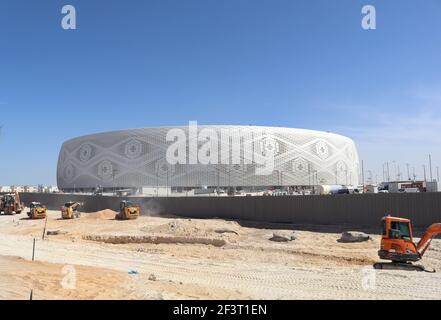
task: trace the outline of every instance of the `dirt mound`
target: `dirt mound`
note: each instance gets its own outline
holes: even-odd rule
[[[200,228],[193,223],[188,221],[173,220],[165,224],[163,224],[156,227],[152,228],[148,226],[141,229],[141,231],[145,233],[164,234],[172,235],[177,236],[191,237],[196,236],[208,236],[207,231]]]
[[[104,219],[108,220],[110,219],[114,219],[117,212],[109,209],[105,209],[105,210],[98,211],[93,213],[83,214],[82,216],[87,219],[91,219],[95,220],[100,219]]]

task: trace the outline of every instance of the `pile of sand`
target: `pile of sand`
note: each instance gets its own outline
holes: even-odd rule
[[[185,236],[189,237],[196,236],[208,236],[208,233],[204,230],[200,229],[195,223],[190,222],[186,220],[172,220],[166,224],[162,224],[158,226],[152,228],[148,226],[141,228],[141,231],[145,233],[164,234],[179,236]]]
[[[114,219],[117,212],[109,209],[105,209],[105,210],[98,211],[94,213],[91,213],[83,214],[82,217],[83,218],[94,220],[110,220]]]

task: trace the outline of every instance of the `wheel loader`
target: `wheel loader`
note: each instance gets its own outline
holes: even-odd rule
[[[46,207],[39,202],[32,202],[29,207],[29,211],[27,214],[30,219],[45,219],[46,217],[46,211],[47,211]]]
[[[141,211],[139,206],[135,206],[131,201],[127,201],[125,200],[120,202],[120,210],[118,214],[116,214],[115,219],[118,220],[133,220],[138,218],[141,213]]]
[[[433,237],[441,233],[441,223],[432,224],[426,231],[418,243],[413,243],[413,230],[411,220],[397,217],[387,216],[382,219],[382,232],[381,247],[378,253],[380,259],[392,261],[389,263],[380,262],[373,265],[375,269],[398,269],[405,270],[428,271],[421,265],[416,265],[412,263],[421,260],[429,246]]]
[[[20,214],[23,210],[24,209],[24,205],[20,200],[19,194],[17,192],[13,194],[7,194],[0,197],[0,213],[14,215],[16,214]]]
[[[62,219],[71,219],[80,218],[81,214],[78,210],[79,208],[83,206],[83,203],[75,202],[71,201],[64,204],[64,205],[61,209]]]

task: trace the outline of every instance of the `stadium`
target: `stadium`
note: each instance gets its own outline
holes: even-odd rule
[[[301,129],[257,126],[199,126],[190,123],[190,126],[135,129],[95,134],[72,139],[63,144],[60,152],[57,173],[58,187],[65,192],[76,191],[90,191],[100,187],[104,189],[136,189],[162,187],[177,189],[194,189],[211,187],[252,189],[278,186],[305,187],[313,185],[326,184],[359,185],[359,159],[355,144],[350,138],[333,133]],[[259,170],[265,167],[270,170]]]

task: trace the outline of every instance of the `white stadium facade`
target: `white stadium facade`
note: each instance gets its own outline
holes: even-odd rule
[[[66,192],[76,190],[90,191],[99,186],[105,189],[124,188],[139,189],[145,187],[190,188],[217,187],[253,188],[265,188],[279,186],[307,186],[323,184],[359,185],[359,159],[355,144],[350,138],[332,133],[310,130],[275,127],[249,126],[190,126],[147,128],[94,134],[73,139],[64,143],[60,152],[57,171],[58,187]]]

